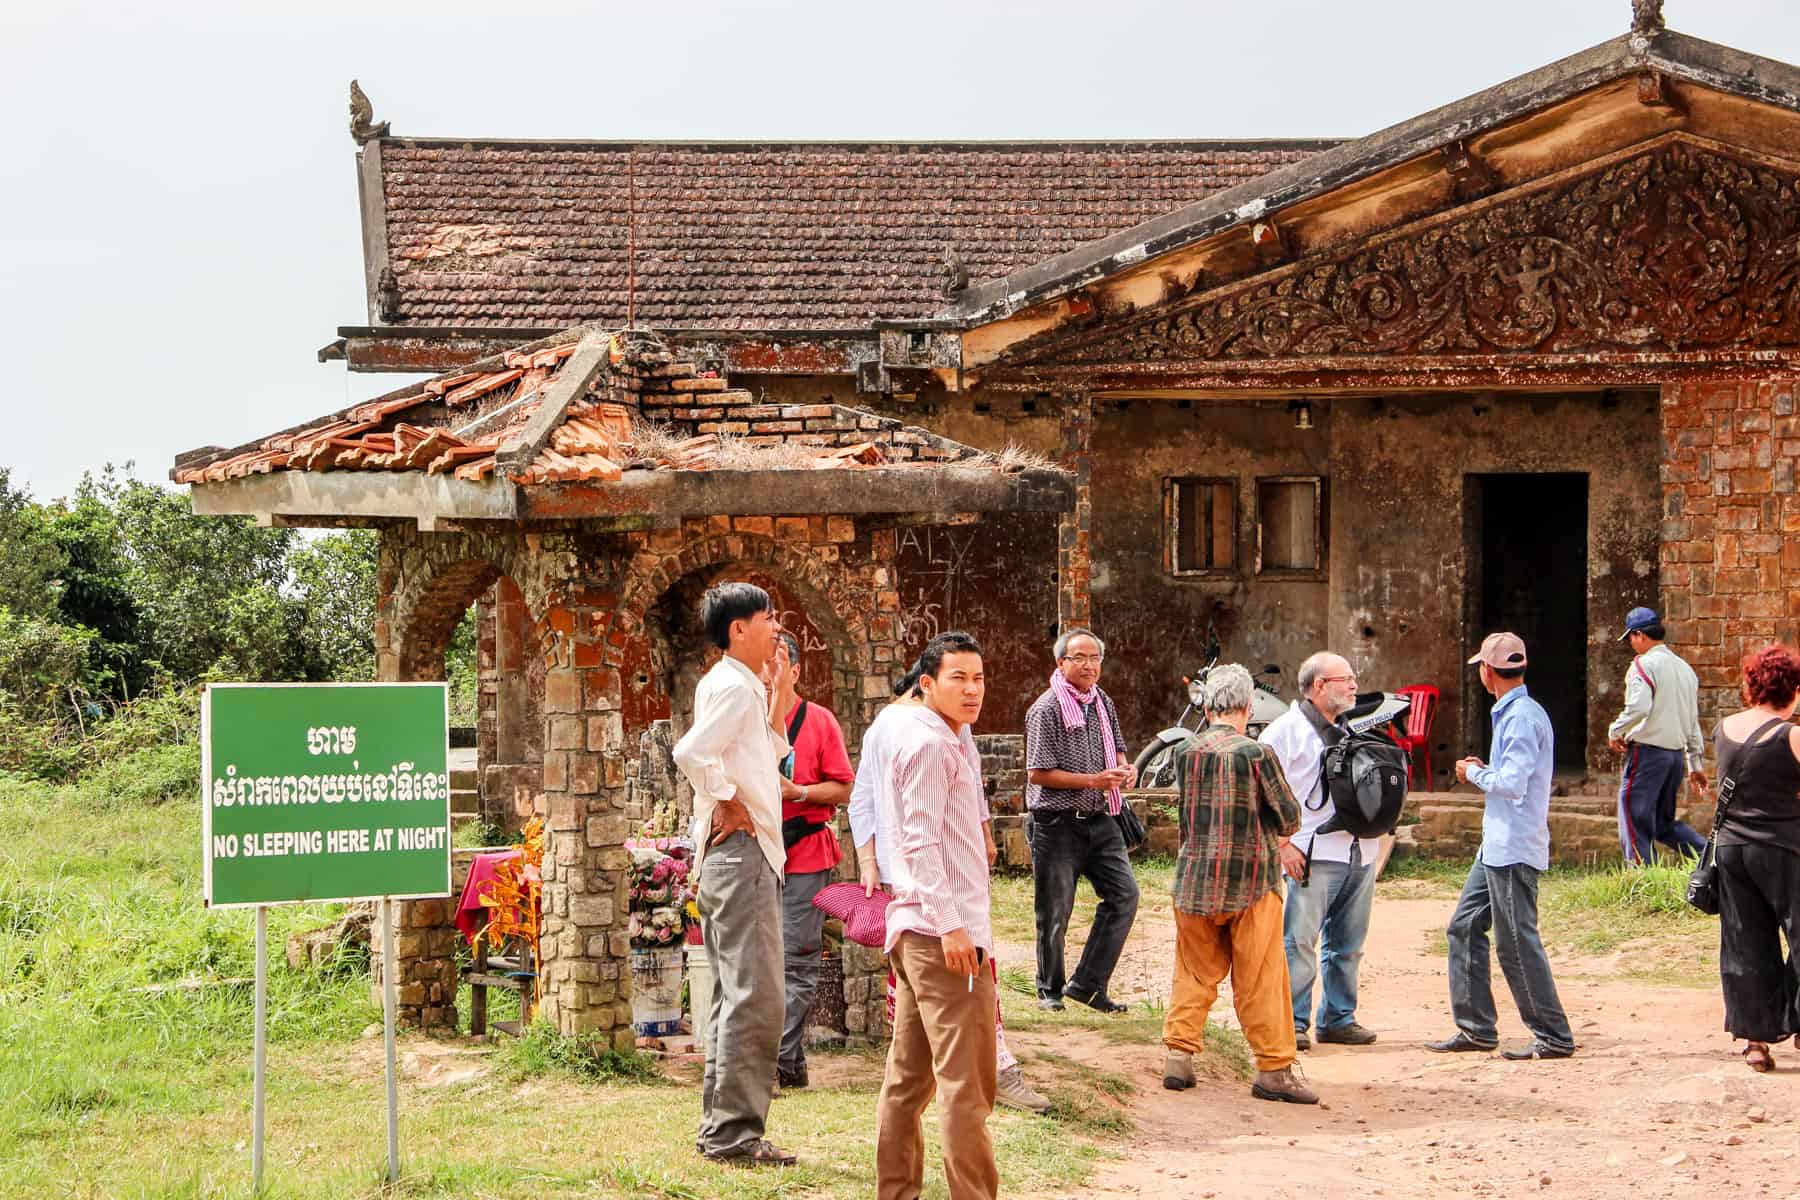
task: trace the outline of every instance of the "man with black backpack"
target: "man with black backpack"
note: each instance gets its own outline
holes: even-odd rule
[[[802,698],[786,714],[786,737],[793,750],[782,766],[782,832],[787,855],[782,893],[785,1001],[785,1017],[778,1058],[778,1079],[785,1091],[808,1086],[804,1025],[815,996],[822,952],[824,912],[811,903],[829,881],[842,856],[835,825],[836,808],[848,804],[854,778],[840,725],[831,710]],[[792,688],[798,688],[802,662],[799,646],[791,634],[784,633]]]
[[[1341,719],[1357,702],[1357,680],[1345,658],[1323,650],[1305,659],[1297,677],[1303,697],[1263,732],[1260,739],[1274,751],[1301,809],[1301,829],[1280,846],[1280,859],[1288,881],[1284,915],[1284,936],[1297,1044],[1300,1050],[1310,1049],[1309,1027],[1314,1024],[1313,989],[1322,973],[1322,990],[1315,1018],[1319,1042],[1361,1046],[1376,1042],[1377,1034],[1356,1021],[1359,966],[1371,916],[1380,836],[1357,837],[1344,828],[1325,777],[1324,760],[1327,750],[1350,736]]]

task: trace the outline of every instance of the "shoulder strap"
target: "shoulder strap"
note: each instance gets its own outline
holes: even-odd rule
[[[1656,686],[1653,679],[1642,666],[1641,657],[1634,657],[1633,668],[1639,676],[1650,689],[1654,700],[1656,693]]]
[[[1742,745],[1748,747],[1762,744],[1763,735],[1776,726],[1789,723],[1787,718],[1776,717],[1770,719],[1756,729]]]
[[[793,716],[788,723],[786,736],[791,747],[793,745],[807,713],[808,703],[805,699],[800,699]]]

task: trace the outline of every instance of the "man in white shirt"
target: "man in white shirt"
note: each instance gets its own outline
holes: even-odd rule
[[[1356,675],[1342,656],[1319,651],[1301,665],[1297,679],[1303,697],[1264,731],[1259,740],[1273,749],[1301,809],[1301,829],[1279,847],[1283,873],[1289,878],[1284,909],[1284,940],[1290,978],[1297,1046],[1310,1050],[1309,1027],[1316,1024],[1318,1041],[1350,1045],[1372,1044],[1378,1035],[1357,1022],[1358,974],[1372,909],[1380,838],[1357,838],[1345,831],[1317,832],[1336,812],[1322,779],[1321,762],[1328,738],[1334,743],[1342,737],[1338,719],[1356,703]],[[1314,981],[1322,975],[1322,989],[1315,1020],[1312,1001]]]
[[[725,652],[696,688],[693,723],[674,748],[674,760],[694,789],[696,842],[701,844],[697,894],[707,956],[715,978],[703,1080],[702,1111],[697,1147],[709,1159],[747,1166],[792,1165],[796,1160],[763,1137],[776,1074],[784,1007],[781,887],[786,855],[781,834],[781,761],[789,751],[782,720],[796,702],[771,598],[763,589],[747,583],[725,583],[707,591],[699,616],[711,642]]]
[[[889,811],[879,824],[894,830],[885,946],[898,983],[893,1035],[876,1115],[877,1200],[912,1200],[921,1194],[924,1172],[923,1111],[936,1095],[946,1187],[951,1200],[991,1200],[998,1195],[998,1170],[986,1125],[996,1092],[995,983],[985,964],[993,951],[987,842],[983,827],[987,811],[978,760],[971,759],[958,734],[979,716],[986,686],[980,648],[966,633],[934,637],[921,656],[924,704],[904,710],[895,738],[887,787],[876,803]]]
[[[1697,706],[1698,679],[1693,669],[1664,644],[1665,630],[1656,611],[1640,606],[1629,611],[1622,640],[1627,640],[1635,656],[1626,673],[1623,709],[1608,729],[1609,747],[1623,756],[1617,817],[1625,863],[1639,865],[1656,860],[1655,843],[1660,841],[1683,853],[1700,854],[1706,842],[1693,828],[1676,818],[1676,805],[1684,779],[1699,793],[1705,792],[1704,747]]]

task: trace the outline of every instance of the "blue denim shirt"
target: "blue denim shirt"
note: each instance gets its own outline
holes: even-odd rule
[[[1540,871],[1548,868],[1550,839],[1547,824],[1554,759],[1554,734],[1547,714],[1521,684],[1497,702],[1491,714],[1493,728],[1491,764],[1468,772],[1470,781],[1486,794],[1480,861],[1488,867],[1526,864]]]

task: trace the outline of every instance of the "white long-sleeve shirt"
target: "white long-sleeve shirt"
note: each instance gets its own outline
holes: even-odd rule
[[[895,830],[891,854],[893,898],[886,910],[887,935],[884,948],[890,952],[905,931],[936,939],[961,928],[976,947],[993,952],[987,851],[982,825],[987,813],[979,762],[935,710],[925,706],[903,707],[896,721],[887,790],[878,802],[879,819]]]
[[[869,725],[862,739],[857,769],[848,807],[848,814],[854,846],[861,847],[873,837],[878,868],[882,881],[893,880],[892,852],[896,830],[888,822],[893,810],[880,802],[887,790],[896,735],[903,713],[916,706],[894,702],[884,708]],[[976,764],[977,778],[980,772],[979,755],[970,728],[966,725],[958,732],[965,754]]]
[[[785,737],[770,725],[768,693],[761,680],[742,663],[727,654],[707,672],[696,688],[693,723],[674,748],[673,759],[694,789],[694,835],[702,866],[715,806],[734,797],[745,805],[754,824],[759,846],[777,876],[784,871],[786,855],[781,833],[780,763],[790,749]]]
[[[1689,772],[1702,771],[1704,764],[1704,742],[1699,721],[1697,700],[1698,680],[1692,668],[1664,644],[1657,644],[1636,659],[1626,672],[1624,709],[1608,728],[1609,737],[1644,745],[1683,751]]]
[[[1290,840],[1317,861],[1349,862],[1354,837],[1344,830],[1321,834],[1316,831],[1335,814],[1335,804],[1320,783],[1324,742],[1296,700],[1285,714],[1270,723],[1258,740],[1274,750],[1289,786],[1301,809],[1301,826]],[[1361,864],[1366,867],[1379,860],[1380,838],[1362,838],[1361,842]]]

